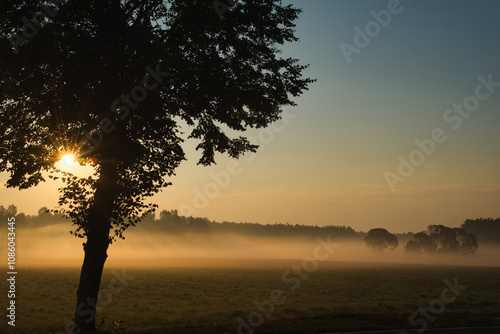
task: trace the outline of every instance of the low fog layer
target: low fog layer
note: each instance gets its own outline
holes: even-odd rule
[[[381,262],[400,263],[425,263],[457,265],[500,266],[500,247],[484,245],[480,245],[474,257],[465,257],[446,255],[413,255],[406,254],[402,243],[394,250],[387,249],[378,254],[369,250],[362,240],[335,239],[329,243],[334,250],[330,255],[322,244],[328,244],[328,236],[322,237],[320,242],[314,238],[253,236],[222,232],[205,234],[193,233],[168,234],[164,232],[133,229],[125,233],[126,240],[118,240],[109,247],[107,266],[191,266],[249,266],[256,265],[256,259],[280,259],[301,260],[318,254],[322,257],[329,254],[327,261]],[[36,266],[65,266],[78,267],[82,265],[83,255],[82,240],[69,234],[70,224],[66,223],[40,227],[17,229],[17,260],[18,268]],[[7,234],[1,234],[2,245],[7,238]],[[6,258],[6,247],[2,247],[2,256]]]
[[[154,215],[149,215],[136,226],[125,231],[126,240],[118,239],[108,249],[108,266],[245,266],[265,265],[258,260],[300,260],[315,258],[319,261],[344,261],[364,263],[425,263],[455,265],[500,266],[500,219],[484,219],[466,220],[460,228],[450,228],[439,225],[430,225],[427,232],[392,235],[383,228],[371,229],[369,233],[359,232],[347,226],[319,226],[282,224],[268,225],[249,223],[214,222],[205,218],[181,217],[174,211],[161,211],[157,219]],[[0,206],[0,219],[6,221],[8,217],[16,216],[16,254],[18,267],[43,266],[81,266],[84,254],[82,244],[86,240],[72,236],[69,232],[74,230],[74,226],[60,215],[48,213],[43,207],[35,217],[18,214],[14,205],[7,207]],[[476,254],[472,256],[458,255],[455,247],[471,238],[473,251],[462,254]],[[7,227],[0,234],[0,255],[7,259]],[[391,248],[380,247],[380,240],[387,237]],[[404,248],[412,242],[412,247],[406,247],[410,254]],[[369,249],[365,241],[371,245]]]

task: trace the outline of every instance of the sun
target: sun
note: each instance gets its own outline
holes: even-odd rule
[[[85,178],[94,175],[95,171],[95,165],[89,164],[87,159],[82,159],[78,154],[71,151],[66,150],[59,153],[57,157],[54,157],[55,162],[54,167],[57,171],[71,174],[78,177]]]
[[[65,155],[61,157],[61,161],[64,165],[69,166],[73,166],[75,162],[75,158],[74,158],[73,154],[65,154]]]

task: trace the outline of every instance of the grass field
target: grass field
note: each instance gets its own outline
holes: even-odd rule
[[[105,269],[101,289],[106,289],[97,318],[99,323],[103,320],[103,333],[239,333],[261,333],[314,333],[369,329],[421,328],[424,320],[428,327],[500,325],[500,268],[418,265],[368,264],[348,262],[324,262],[315,270],[295,274],[292,268],[302,262],[293,260],[267,261],[242,260],[237,262],[225,261],[191,268],[187,265],[149,269],[129,266]],[[63,333],[65,325],[72,317],[79,274],[79,268],[19,269],[17,280],[17,314],[16,327],[7,326],[4,315],[0,329],[1,333]],[[439,306],[442,290],[447,287],[444,280],[452,282],[456,277],[459,285],[466,285],[454,301],[444,304],[444,308],[431,320],[419,315],[412,320],[421,322],[416,325],[409,322],[410,315],[434,301],[434,309]],[[126,287],[111,279],[118,274],[125,277]],[[2,281],[1,290],[6,291],[8,286]],[[264,311],[259,311],[258,306],[264,302]],[[452,299],[453,293],[449,290],[446,298]],[[282,294],[278,297],[274,290],[280,290]],[[118,327],[114,321],[124,321]],[[2,304],[8,303],[4,295]],[[111,280],[116,286],[108,286]]]

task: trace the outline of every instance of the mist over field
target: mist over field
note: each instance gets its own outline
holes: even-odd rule
[[[135,227],[125,233],[126,240],[119,239],[110,246],[106,266],[136,266],[159,267],[165,266],[186,267],[221,266],[233,266],[237,267],[257,265],[255,260],[281,259],[286,260],[301,260],[314,256],[316,248],[322,244],[316,238],[292,236],[279,237],[271,236],[259,236],[225,232],[197,233],[172,233]],[[19,268],[37,266],[47,267],[58,266],[80,267],[83,257],[82,240],[69,234],[71,226],[68,222],[39,227],[17,228],[17,262]],[[379,262],[396,263],[421,263],[474,266],[500,266],[500,247],[480,244],[475,256],[469,257],[446,255],[411,255],[404,252],[404,240],[400,240],[398,247],[393,250],[387,249],[379,254],[371,252],[362,240],[324,235],[319,237],[324,243],[328,243],[328,238],[335,249],[331,255],[321,249],[320,254],[329,254],[327,261]],[[0,235],[0,239],[5,240],[6,235]],[[7,253],[2,248],[3,257]]]
[[[117,333],[117,324],[131,333],[142,334],[146,330],[161,333],[166,331],[184,334],[241,333],[241,323],[254,324],[252,316],[264,302],[268,305],[273,292],[278,291],[284,295],[282,301],[273,303],[273,314],[258,326],[262,333],[302,333],[314,328],[326,332],[335,330],[404,328],[415,327],[408,319],[413,314],[440,296],[448,280],[467,287],[435,322],[429,323],[429,327],[498,325],[498,279],[500,271],[500,248],[493,232],[499,220],[476,220],[462,225],[477,231],[479,247],[474,256],[443,254],[408,254],[404,246],[416,239],[413,233],[397,234],[398,247],[376,252],[367,247],[365,239],[371,233],[359,232],[348,226],[326,226],[217,222],[205,218],[181,217],[174,211],[161,211],[158,217],[151,215],[124,233],[125,240],[119,239],[110,245],[97,300],[99,325],[110,333]],[[41,209],[37,216],[16,215],[11,207],[10,213],[16,217],[16,269],[18,273],[16,284],[17,312],[28,315],[15,325],[18,332],[34,334],[59,333],[74,316],[72,306],[84,255],[82,245],[85,239],[76,238],[68,232],[74,229],[68,220]],[[8,257],[3,246],[0,256]],[[7,234],[2,233],[0,238],[7,241]],[[0,287],[7,290],[6,280]]]

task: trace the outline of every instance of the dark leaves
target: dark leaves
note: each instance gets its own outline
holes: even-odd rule
[[[264,127],[279,119],[284,106],[295,104],[291,99],[303,93],[313,81],[301,75],[306,68],[295,59],[280,57],[280,47],[286,42],[296,41],[294,23],[300,11],[290,5],[284,6],[277,0],[250,0],[235,3],[224,15],[225,20],[221,21],[213,7],[213,0],[140,1],[136,0],[72,0],[57,7],[57,12],[19,47],[19,53],[14,55],[9,38],[15,33],[23,35],[23,16],[30,20],[39,9],[40,1],[6,0],[0,4],[0,153],[0,171],[11,173],[7,186],[23,188],[34,186],[43,181],[43,173],[52,169],[62,151],[74,151],[82,164],[88,163],[96,168],[96,175],[82,180],[66,174],[59,203],[64,214],[76,224],[75,236],[86,236],[88,211],[92,204],[100,166],[109,162],[117,166],[117,193],[113,204],[112,223],[114,236],[122,237],[125,229],[136,224],[144,215],[153,211],[155,206],[144,202],[168,184],[165,179],[173,174],[184,158],[179,119],[193,128],[190,137],[198,140],[201,153],[199,163],[206,165],[215,163],[215,153],[223,153],[235,158],[246,152],[254,152],[258,148],[242,135],[228,136],[229,130],[243,133],[246,129]],[[146,68],[158,65],[164,73],[170,73],[155,83],[149,79],[150,88],[144,94]],[[115,100],[120,100],[121,113],[116,110]]]

